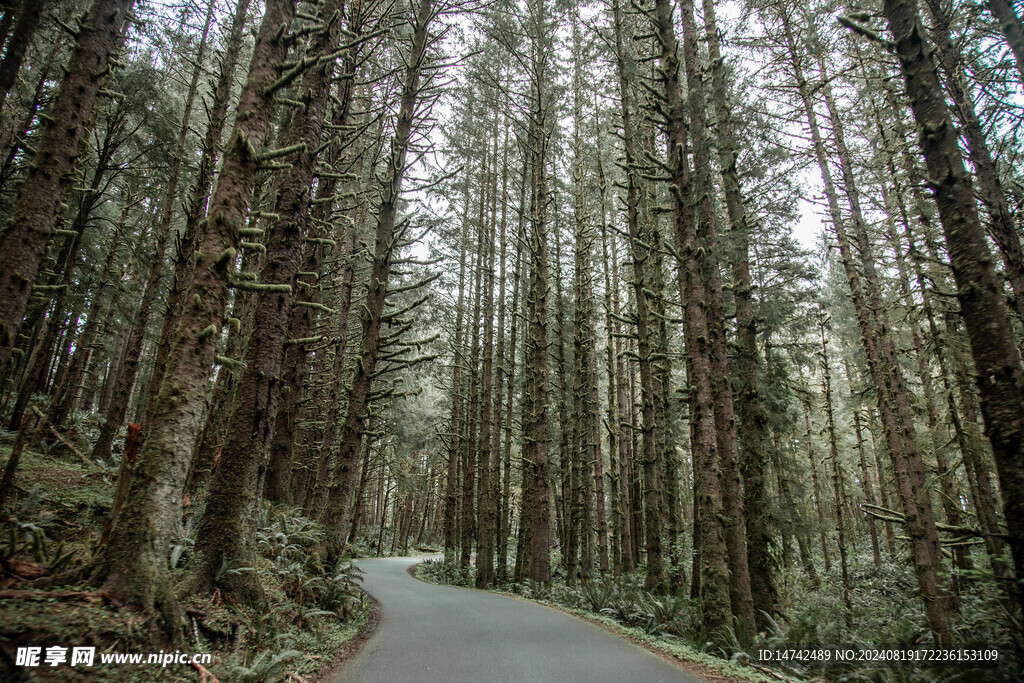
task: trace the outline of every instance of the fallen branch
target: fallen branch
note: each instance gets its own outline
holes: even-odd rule
[[[750,662],[746,663],[751,667],[778,680],[784,681],[787,683],[792,683],[792,679],[786,677],[768,668]]]
[[[1009,535],[1000,533],[991,533],[972,528],[952,525],[936,522],[935,526],[938,531],[955,534],[964,537],[976,537],[980,538],[991,537],[1008,540]],[[906,520],[903,514],[880,506],[862,502],[861,508],[866,514],[883,521],[906,525]],[[963,539],[951,539],[956,543]]]
[[[8,589],[6,590],[0,590],[0,599],[43,598],[41,599],[58,598],[64,598],[79,597],[86,598],[105,599],[101,593],[93,591],[40,591]]]
[[[52,423],[50,423],[46,415],[41,412],[38,407],[32,405],[31,409],[37,416],[41,420],[47,423],[52,434],[74,454],[86,464],[94,468],[98,467],[96,463],[91,460],[78,450],[66,437],[59,433]]]
[[[208,670],[201,665],[193,661],[191,664],[200,674],[200,683],[219,683],[219,680]]]

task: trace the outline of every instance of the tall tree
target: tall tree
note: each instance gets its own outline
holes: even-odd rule
[[[241,231],[244,227],[273,107],[274,95],[273,85],[281,76],[281,67],[287,52],[287,30],[296,9],[294,0],[268,0],[250,65],[249,75],[240,97],[234,128],[224,155],[218,187],[210,202],[206,229],[188,300],[168,357],[168,366],[123,507],[113,525],[109,540],[91,564],[90,581],[103,586],[123,604],[136,607],[175,641],[182,636],[179,610],[168,580],[167,553],[188,470],[192,438],[202,417],[205,392],[220,333],[226,324],[225,313]]]
[[[0,297],[5,303],[0,318],[0,373],[5,371],[14,347],[29,297],[39,272],[44,253],[66,194],[76,175],[76,163],[82,151],[82,142],[104,85],[113,66],[112,62],[123,45],[134,0],[94,0],[75,37],[75,45],[53,104],[43,119],[45,123],[30,169],[19,193],[8,228],[0,236]]]
[[[344,0],[331,0],[320,5],[319,22],[323,25],[308,47],[303,62],[311,65],[301,78],[296,94],[303,107],[293,116],[283,137],[284,147],[293,160],[287,176],[281,182],[265,249],[266,264],[259,275],[265,284],[257,290],[261,300],[254,313],[253,328],[224,444],[196,541],[196,548],[203,553],[203,562],[196,572],[196,588],[212,587],[219,573],[223,589],[241,597],[258,595],[258,587],[247,576],[220,572],[223,563],[249,562],[253,553],[256,514],[277,417],[282,385],[282,367],[300,264],[302,242],[308,231],[312,183],[328,105],[331,83],[344,32]],[[258,227],[240,231],[244,237],[260,234]],[[280,80],[270,86],[275,91],[281,88]]]
[[[677,44],[672,19],[672,9],[668,0],[655,0],[653,22],[660,46],[660,71],[666,110],[668,163],[674,220],[675,246],[679,258],[685,344],[689,359],[687,371],[690,383],[689,400],[695,495],[695,548],[700,555],[700,596],[704,606],[703,621],[709,632],[716,632],[728,625],[731,612],[730,573],[726,540],[718,433],[716,427],[712,340],[705,307],[706,289],[700,254],[702,248],[698,236],[698,222],[692,202],[687,200],[693,189],[686,151],[688,144]]]
[[[402,79],[400,103],[388,158],[384,186],[377,214],[373,258],[365,305],[361,315],[362,331],[356,372],[348,393],[348,412],[344,423],[330,495],[323,518],[327,532],[326,546],[329,557],[338,558],[349,535],[351,516],[351,502],[355,486],[360,445],[366,428],[367,413],[375,369],[380,356],[381,329],[384,321],[384,308],[393,258],[402,235],[396,232],[398,204],[403,180],[408,167],[408,154],[417,112],[428,106],[423,93],[433,79],[428,53],[431,42],[430,25],[439,12],[432,0],[421,0],[411,13],[410,19],[412,31]]]
[[[766,616],[776,612],[777,593],[774,562],[770,549],[771,539],[766,477],[765,433],[767,426],[767,416],[762,404],[758,377],[759,355],[757,343],[758,327],[754,307],[753,284],[750,268],[750,236],[757,222],[747,210],[741,188],[736,140],[728,94],[728,86],[713,0],[702,0],[715,118],[716,146],[718,150],[723,193],[730,226],[732,280],[736,311],[737,365],[740,386],[737,398],[739,409],[740,466],[743,483],[742,491],[752,599],[758,630],[767,627]]]
[[[1004,514],[1018,580],[1024,573],[1024,370],[1008,318],[1005,303],[975,203],[972,182],[967,174],[931,51],[916,5],[906,0],[885,0],[884,11],[893,37],[928,171],[928,183],[933,190],[957,287],[957,294],[977,372],[977,380],[986,431],[993,448],[1004,504]],[[1024,595],[1018,588],[1016,600],[1024,606]]]
[[[534,581],[547,582],[551,574],[549,555],[551,545],[548,462],[548,373],[547,360],[548,338],[548,167],[550,96],[549,36],[552,30],[546,0],[537,0],[529,6],[527,20],[530,46],[529,63],[529,99],[530,117],[529,148],[531,152],[530,205],[528,249],[530,264],[529,286],[525,297],[528,309],[524,367],[526,377],[523,436],[524,440],[523,460],[530,473],[524,472],[524,479],[528,478],[530,499],[522,508],[529,511],[529,544],[526,550],[528,576]]]

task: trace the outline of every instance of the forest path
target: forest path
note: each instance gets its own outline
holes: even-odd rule
[[[702,681],[662,658],[585,621],[541,605],[480,591],[424,583],[410,576],[406,569],[425,558],[385,558],[359,561],[359,565],[365,572],[364,589],[381,603],[381,622],[361,652],[342,670],[336,681],[382,682],[423,681],[673,681],[696,683]]]

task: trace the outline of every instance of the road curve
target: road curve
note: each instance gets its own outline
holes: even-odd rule
[[[408,567],[424,558],[384,558],[359,561],[359,565],[365,572],[364,589],[381,603],[381,621],[363,649],[340,673],[335,682],[474,681],[674,681],[694,683],[701,681],[665,660],[590,623],[545,606],[485,592],[424,583],[407,574]]]

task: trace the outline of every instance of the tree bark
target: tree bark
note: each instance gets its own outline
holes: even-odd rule
[[[722,495],[730,573],[730,595],[734,614],[748,631],[756,629],[757,619],[753,602],[747,541],[743,491],[741,486],[739,454],[725,328],[725,318],[722,287],[717,254],[716,216],[713,199],[711,147],[694,15],[693,0],[680,0],[683,31],[683,55],[688,87],[690,110],[689,130],[693,140],[694,190],[697,200],[698,240],[702,248],[698,250],[702,271],[707,308],[707,318],[711,339],[715,426],[721,467]],[[754,382],[756,386],[756,365]]]
[[[9,93],[16,80],[29,47],[47,4],[48,0],[23,0],[22,5],[15,23],[13,33],[7,41],[5,46],[3,59],[0,63],[0,107],[4,104]]]
[[[306,59],[317,60],[302,77],[295,96],[306,105],[294,114],[283,137],[284,148],[298,148],[287,174],[281,181],[265,248],[265,264],[260,274],[261,284],[282,287],[274,291],[255,291],[260,302],[255,306],[253,326],[231,415],[227,422],[226,437],[219,464],[211,482],[210,493],[194,546],[204,559],[194,574],[193,590],[204,591],[219,585],[223,593],[246,601],[260,600],[262,591],[251,574],[220,573],[221,566],[241,563],[247,566],[254,560],[254,539],[258,507],[280,401],[283,362],[291,311],[299,272],[302,243],[308,232],[311,189],[336,60],[322,60],[339,49],[344,31],[340,14],[345,0],[331,0],[320,5],[320,21],[326,28],[314,37],[307,49]]]
[[[704,609],[703,623],[709,633],[717,633],[730,622],[730,570],[725,530],[719,442],[715,418],[715,390],[712,379],[714,350],[705,305],[707,292],[698,252],[698,221],[690,197],[693,190],[686,153],[687,132],[671,6],[668,0],[655,0],[655,27],[661,49],[660,71],[666,108],[668,163],[674,218],[675,246],[679,257],[685,344],[688,355],[689,402],[695,490],[695,518],[694,545],[700,555],[699,576],[700,594]],[[647,528],[648,547],[652,546],[649,535],[660,533],[658,529]]]
[[[288,46],[280,27],[289,25],[296,9],[294,0],[268,0],[253,54],[248,79],[240,98],[234,130],[227,148],[218,187],[210,203],[208,222],[189,298],[176,333],[146,439],[139,456],[124,507],[113,525],[109,542],[92,561],[91,578],[124,605],[135,607],[150,617],[161,616],[152,622],[174,640],[180,640],[182,632],[179,610],[168,580],[167,553],[189,466],[193,433],[198,429],[218,338],[225,323],[225,311],[235,263],[238,233],[244,226],[273,107],[273,92],[268,89],[278,79]]]
[[[195,267],[195,255],[202,243],[207,225],[205,221],[207,201],[212,185],[232,92],[249,7],[251,0],[238,0],[227,35],[218,78],[213,88],[213,100],[209,110],[209,121],[202,143],[200,160],[189,198],[185,205],[185,226],[177,243],[173,282],[167,296],[161,334],[150,379],[146,423],[150,422],[161,383],[166,371],[168,355],[185,306],[184,300],[190,289]]]
[[[825,331],[828,321],[823,314],[819,314],[819,329],[822,348],[820,362],[822,377],[823,398],[825,403],[826,426],[829,434],[829,450],[832,472],[832,485],[835,504],[835,523],[836,527],[845,610],[845,620],[848,628],[852,627],[852,607],[850,591],[850,582],[844,518],[845,499],[844,490],[844,476],[840,465],[835,421],[833,412],[831,370]]]
[[[66,71],[46,120],[31,167],[18,195],[8,229],[0,237],[0,298],[5,304],[0,315],[0,374],[8,364],[46,248],[66,194],[75,177],[75,165],[82,150],[82,140],[88,127],[101,90],[112,67],[110,61],[123,45],[126,25],[134,0],[95,0],[82,22]]]
[[[377,362],[385,301],[393,256],[399,237],[396,233],[396,221],[402,181],[407,167],[407,156],[419,97],[429,38],[428,27],[436,15],[432,0],[421,0],[413,18],[410,50],[406,64],[395,131],[387,164],[383,193],[379,207],[373,259],[365,306],[361,314],[362,331],[359,356],[354,377],[348,395],[348,411],[341,436],[336,469],[322,522],[325,527],[327,557],[332,560],[339,558],[349,534],[351,515],[351,499],[355,486],[360,442],[366,429],[367,411]]]
[[[600,202],[600,216],[605,319],[605,356],[607,384],[607,403],[604,424],[608,434],[609,454],[609,491],[611,534],[611,568],[617,575],[623,571],[626,545],[628,541],[627,525],[623,523],[625,517],[620,479],[620,460],[622,453],[620,442],[623,437],[618,413],[617,396],[620,384],[619,375],[616,371],[616,346],[619,329],[617,318],[617,307],[613,305],[612,273],[609,252],[607,185],[602,154],[600,117],[596,115],[597,165]]]
[[[494,131],[494,147],[491,154],[494,183],[490,183],[491,215],[480,225],[484,233],[482,258],[486,258],[486,268],[481,332],[483,339],[480,398],[479,443],[477,461],[479,479],[477,536],[478,540],[476,562],[477,569],[476,582],[477,587],[486,587],[493,584],[495,577],[494,571],[493,514],[490,482],[492,459],[492,403],[494,391],[493,373],[494,359],[494,271],[496,252],[494,243],[495,201],[497,193],[497,158],[498,136]]]
[[[282,370],[282,387],[278,414],[272,438],[265,493],[270,500],[285,501],[292,496],[291,476],[292,456],[297,435],[296,422],[298,416],[303,377],[309,356],[306,343],[286,344]],[[305,278],[313,278],[313,282],[298,281],[288,327],[288,335],[291,340],[306,339],[314,328],[314,298],[323,290],[321,269],[327,248],[323,242],[306,240],[305,255],[299,275]],[[351,140],[340,134],[332,140],[328,153],[327,172],[318,175],[317,192],[312,209],[310,233],[322,226],[328,225],[335,205],[334,197],[339,187],[338,170],[347,158],[343,150]],[[342,63],[337,96],[331,118],[331,130],[344,131],[351,121],[360,44],[347,51]],[[360,0],[350,9],[347,29],[352,37],[361,36],[365,20],[364,3]],[[338,239],[344,246],[338,252],[347,251],[350,258],[356,230],[354,222],[342,219],[336,229]],[[347,268],[343,277],[341,315],[347,328],[351,287],[351,269]],[[343,349],[348,334],[343,334],[337,349]],[[359,155],[361,164],[363,149],[354,153]]]
[[[531,129],[531,200],[529,241],[530,279],[526,298],[528,327],[526,341],[524,369],[526,373],[523,438],[524,479],[529,478],[529,499],[524,498],[523,510],[529,510],[528,541],[524,568],[530,579],[543,583],[550,579],[551,518],[548,449],[548,367],[547,363],[548,337],[548,201],[549,89],[549,46],[546,39],[548,16],[546,4],[541,0],[530,19],[537,32],[531,36],[530,93]]]
[[[1024,576],[1024,371],[1009,322],[1004,300],[975,203],[972,185],[964,167],[956,135],[915,4],[907,0],[885,0],[884,9],[895,43],[928,172],[928,184],[932,187],[945,235],[963,318],[975,363],[985,427],[992,446],[1004,501],[1004,511],[1017,577]],[[1016,601],[1024,604],[1024,594],[1017,588]]]
[[[737,152],[723,60],[713,0],[702,0],[716,122],[715,126],[723,193],[731,231],[733,293],[736,311],[736,361],[739,383],[737,401],[739,408],[740,470],[743,482],[742,493],[752,599],[757,629],[764,630],[770,626],[766,615],[776,614],[778,595],[775,583],[775,562],[770,553],[771,533],[766,478],[767,461],[764,444],[767,416],[761,402],[758,375],[757,323],[753,303],[753,288],[749,259],[749,236],[755,225],[745,207],[737,165]]]

